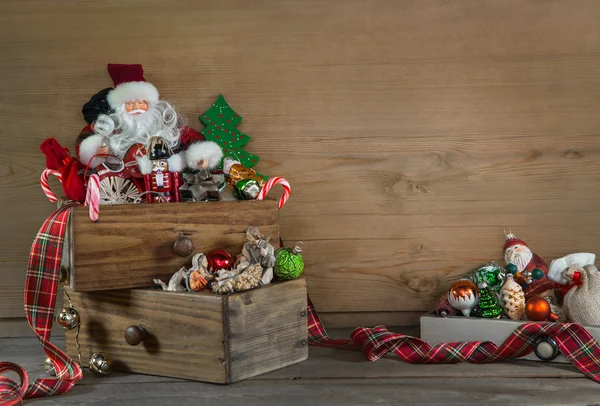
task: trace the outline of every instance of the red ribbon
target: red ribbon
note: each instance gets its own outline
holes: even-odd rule
[[[52,214],[44,223],[37,235],[31,250],[26,278],[24,302],[27,320],[38,338],[47,356],[51,359],[58,377],[44,377],[37,379],[30,387],[27,372],[20,366],[10,362],[0,362],[0,374],[10,371],[17,373],[20,379],[19,384],[5,376],[0,375],[0,405],[20,405],[25,399],[63,394],[70,390],[75,383],[82,378],[82,369],[67,354],[50,342],[50,336],[59,281],[60,269],[65,232],[73,208],[79,204],[70,203],[63,206]]]
[[[370,361],[375,361],[391,351],[403,361],[410,363],[430,363],[434,364],[467,362],[476,363],[487,363],[505,359],[519,358],[531,353],[538,339],[545,336],[553,338],[557,344],[560,352],[581,372],[600,384],[600,345],[583,326],[572,323],[523,323],[499,346],[489,341],[461,342],[443,343],[433,346],[418,338],[391,332],[384,325],[373,328],[356,328],[351,334],[351,340],[334,340],[328,336],[309,297],[308,299],[308,332],[310,345],[363,352]]]

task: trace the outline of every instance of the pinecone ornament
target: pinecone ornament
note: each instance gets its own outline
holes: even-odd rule
[[[500,293],[501,297],[502,307],[509,318],[513,320],[521,320],[525,313],[525,296],[522,288],[514,279],[513,274],[507,274],[505,283],[502,288]]]

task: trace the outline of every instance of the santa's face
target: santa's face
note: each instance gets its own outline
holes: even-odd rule
[[[126,113],[133,115],[137,115],[135,116],[142,114],[148,110],[148,106],[146,101],[144,100],[134,100],[124,103],[124,108]]]
[[[507,248],[505,252],[505,260],[507,263],[511,263],[517,266],[518,271],[522,272],[531,260],[533,255],[531,251],[527,246],[520,244],[516,244]]]

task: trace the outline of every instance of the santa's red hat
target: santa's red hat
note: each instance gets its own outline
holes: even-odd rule
[[[527,244],[523,241],[519,239],[513,234],[509,233],[510,234],[506,234],[506,242],[504,246],[504,251],[505,251],[510,247],[514,246],[515,245],[522,245],[527,247]]]
[[[150,103],[159,101],[159,93],[155,86],[145,81],[143,74],[143,69],[141,64],[108,64],[107,68],[110,75],[113,80],[115,88],[107,94],[107,100],[112,109],[116,109],[126,102],[134,100],[144,100]]]

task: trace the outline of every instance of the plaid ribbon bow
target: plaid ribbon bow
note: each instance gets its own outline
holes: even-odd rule
[[[356,328],[351,334],[351,340],[331,339],[327,334],[309,297],[308,300],[308,328],[309,344],[315,346],[356,351],[362,351],[370,361],[375,361],[389,352],[395,353],[402,361],[410,363],[457,363],[461,362],[486,363],[504,359],[518,358],[530,354],[534,349],[534,344],[539,337],[546,336],[553,338],[557,344],[560,351],[578,370],[600,384],[600,345],[583,326],[573,323],[522,323],[499,347],[494,343],[487,341],[442,343],[432,347],[421,339],[391,332],[382,326],[371,328]]]
[[[37,235],[31,250],[26,278],[24,302],[27,320],[40,342],[47,356],[51,359],[57,374],[56,378],[39,378],[30,387],[27,372],[20,366],[10,362],[0,362],[0,374],[9,371],[16,372],[20,380],[19,384],[5,376],[0,375],[0,405],[19,405],[26,399],[45,396],[51,396],[66,393],[82,376],[82,369],[68,355],[50,342],[50,336],[59,281],[60,269],[64,238],[66,229],[72,210],[79,203],[68,203],[53,213],[44,223]]]

